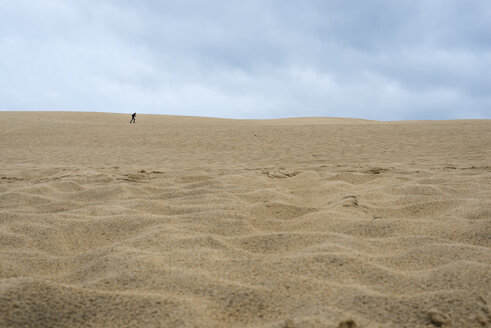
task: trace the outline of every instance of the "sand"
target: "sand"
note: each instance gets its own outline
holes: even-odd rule
[[[491,316],[491,120],[380,122],[354,119],[306,118],[276,120],[234,120],[137,114],[135,125],[129,125],[130,115],[91,113],[42,112],[0,112],[0,327],[490,327]]]

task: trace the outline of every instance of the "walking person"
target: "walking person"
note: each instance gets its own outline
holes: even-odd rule
[[[131,124],[132,123],[136,124],[135,117],[136,117],[136,113],[133,113],[132,116],[130,123]]]

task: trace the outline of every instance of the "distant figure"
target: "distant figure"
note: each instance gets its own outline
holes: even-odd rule
[[[132,116],[130,123],[131,124],[132,123],[136,124],[135,117],[136,117],[136,113],[133,113]]]

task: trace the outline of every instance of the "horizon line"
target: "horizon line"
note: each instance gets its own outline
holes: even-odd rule
[[[491,120],[491,118],[475,118],[471,117],[467,118],[453,118],[431,119],[415,118],[417,119],[406,119],[384,120],[356,117],[332,116],[288,116],[282,117],[260,118],[248,118],[226,117],[213,116],[195,115],[189,115],[183,114],[181,115],[173,114],[151,113],[145,112],[136,112],[139,115],[150,115],[167,116],[200,118],[204,118],[228,120],[274,120],[297,119],[347,119],[380,122],[393,122],[416,121],[447,121],[470,120]],[[58,112],[63,113],[81,113],[104,114],[126,115],[130,115],[135,112],[124,112],[102,111],[64,110],[34,109],[0,109],[0,112],[39,112],[54,113]]]

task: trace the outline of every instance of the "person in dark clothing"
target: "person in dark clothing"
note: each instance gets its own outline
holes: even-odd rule
[[[132,123],[136,124],[135,117],[136,117],[136,113],[133,113],[132,116],[130,123],[131,124]]]

